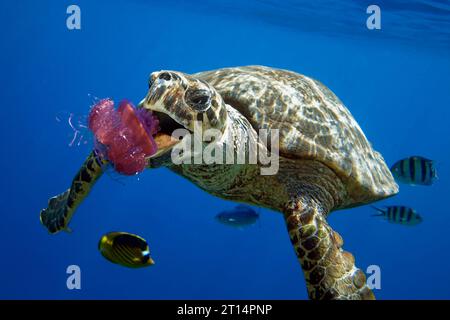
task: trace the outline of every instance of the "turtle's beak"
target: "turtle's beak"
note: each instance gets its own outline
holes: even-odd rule
[[[148,99],[144,98],[138,105],[138,108],[142,108],[152,112],[153,115],[158,118],[159,122],[159,130],[157,134],[153,137],[156,144],[158,148],[157,152],[149,158],[157,158],[167,153],[177,144],[182,140],[176,138],[172,135],[173,131],[179,128],[184,128],[184,127],[171,118],[170,115],[160,111],[161,110],[154,107],[154,106],[148,103]]]
[[[141,100],[137,106],[137,108],[143,108],[145,100],[145,98]]]

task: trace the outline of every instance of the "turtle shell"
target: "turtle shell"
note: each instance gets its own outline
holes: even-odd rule
[[[396,194],[398,187],[381,154],[374,150],[356,121],[338,97],[320,82],[295,72],[261,66],[246,66],[248,67],[227,68],[194,74],[193,76],[209,83],[220,93],[225,102],[245,116],[256,130],[263,129],[279,129],[280,156],[296,159],[311,159],[321,162],[336,172],[346,187],[348,196],[342,207],[348,207],[377,200]]]

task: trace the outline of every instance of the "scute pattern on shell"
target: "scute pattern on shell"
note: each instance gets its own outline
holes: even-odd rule
[[[320,82],[290,71],[260,66],[249,66],[247,67],[227,68],[194,74],[193,76],[210,83],[221,95],[225,102],[243,114],[256,130],[274,128],[279,129],[280,141],[280,155],[290,158],[312,159],[320,161],[335,171],[347,186],[348,198],[341,206],[346,207],[376,200],[398,193],[398,188],[381,155],[373,149],[355,120],[339,98]]]

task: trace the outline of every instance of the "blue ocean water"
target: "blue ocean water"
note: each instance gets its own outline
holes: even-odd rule
[[[3,109],[0,125],[2,145],[0,199],[1,223],[0,298],[61,299],[105,298],[138,299],[252,299],[307,299],[302,271],[289,241],[282,215],[263,209],[259,223],[243,230],[228,228],[213,219],[218,212],[232,208],[235,204],[212,197],[166,169],[149,170],[134,178],[123,179],[113,174],[102,177],[86,200],[79,208],[71,223],[72,233],[49,235],[39,221],[39,211],[47,205],[48,198],[65,190],[89,151],[90,144],[69,148],[70,128],[54,119],[62,112],[86,115],[95,97],[127,98],[137,103],[146,95],[148,75],[153,71],[169,69],[190,73],[222,67],[257,64],[289,69],[320,80],[333,90],[348,107],[375,148],[382,153],[388,165],[409,155],[422,155],[437,161],[439,180],[431,187],[402,186],[399,195],[384,201],[380,205],[404,204],[413,207],[424,217],[424,223],[414,227],[395,225],[370,216],[374,212],[367,206],[336,212],[330,216],[330,224],[344,237],[344,248],[355,255],[357,265],[364,270],[371,265],[379,265],[381,272],[381,289],[374,291],[378,299],[450,299],[449,217],[448,200],[450,181],[450,2],[442,0],[314,1],[293,1],[255,0],[242,2],[222,1],[108,1],[104,0],[44,1],[2,1],[0,6],[1,60],[1,98]],[[101,235],[114,230],[133,232],[147,238],[156,264],[150,268],[131,270],[109,263],[98,253],[97,244]],[[366,7],[376,3],[381,9],[381,30],[368,30]],[[81,8],[81,30],[68,30],[66,9],[73,3]],[[81,267],[81,290],[68,290],[66,269],[70,264]]]

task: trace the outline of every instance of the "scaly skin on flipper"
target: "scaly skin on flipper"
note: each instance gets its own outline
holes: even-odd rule
[[[93,151],[85,161],[79,171],[73,179],[71,187],[63,193],[49,199],[48,207],[42,210],[40,214],[40,222],[46,227],[50,233],[56,233],[62,230],[68,230],[68,225],[77,207],[89,193],[93,185],[103,173],[103,167],[108,163],[99,159]]]
[[[371,290],[367,287],[365,274],[355,266],[355,261],[352,254],[342,250],[343,240],[337,232],[333,231],[325,219],[342,193],[343,189],[340,183],[332,184],[330,180],[320,185],[308,184],[303,185],[298,184],[291,190],[302,190],[298,196],[293,196],[284,209],[284,215],[290,239],[302,267],[307,285],[309,297],[314,300],[331,299],[375,299]],[[318,175],[313,179],[332,179],[333,172],[324,172],[324,175]],[[307,182],[312,180],[306,176],[303,180]],[[328,189],[322,186],[328,184]]]
[[[277,210],[283,211],[290,239],[303,270],[307,286],[309,297],[314,300],[325,299],[374,299],[374,295],[366,285],[364,273],[356,267],[353,256],[348,252],[342,250],[343,241],[339,234],[333,230],[327,222],[327,217],[331,210],[339,205],[346,196],[346,188],[334,172],[327,167],[315,161],[307,160],[282,160],[282,169],[277,178],[285,183],[289,200]]]
[[[375,298],[371,290],[367,287],[365,274],[360,269],[356,268],[354,258],[352,254],[341,249],[343,241],[339,234],[332,230],[326,220],[326,213],[317,202],[307,197],[300,197],[287,204],[284,215],[290,238],[303,270],[310,299],[318,300],[329,299],[357,299],[370,300]]]

